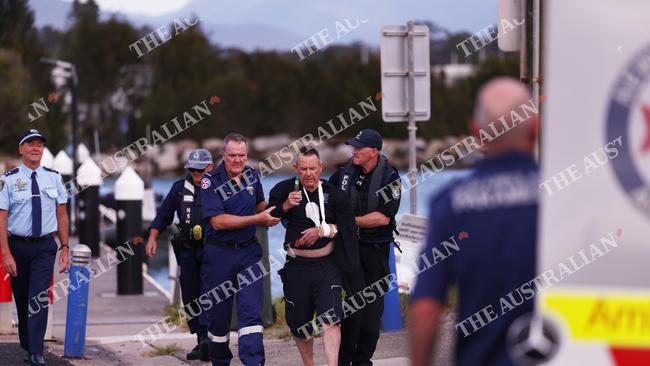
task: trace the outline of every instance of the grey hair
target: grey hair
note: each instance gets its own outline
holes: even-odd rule
[[[310,149],[306,149],[303,147],[296,156],[293,164],[297,166],[299,158],[302,156],[312,156],[316,155],[320,162],[320,155],[317,149],[314,148]]]
[[[243,142],[245,143],[248,148],[248,145],[247,140],[242,134],[236,133],[228,133],[224,138],[224,142],[222,150],[224,153],[227,145],[230,141]]]

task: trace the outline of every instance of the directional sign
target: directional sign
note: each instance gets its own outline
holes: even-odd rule
[[[427,227],[427,218],[421,216],[405,214],[398,223],[397,228],[399,234],[396,239],[400,246],[401,252],[395,252],[396,260],[397,274],[400,284],[407,284],[409,289],[413,287],[416,277],[418,256],[421,252],[425,242]]]
[[[380,46],[382,101],[382,117],[385,122],[399,122],[408,121],[409,103],[408,73],[409,69],[409,51],[406,26],[383,26],[381,32],[382,36]],[[416,121],[426,121],[430,119],[430,91],[429,30],[426,25],[414,25],[412,52],[414,80],[414,92],[415,98],[414,113]]]

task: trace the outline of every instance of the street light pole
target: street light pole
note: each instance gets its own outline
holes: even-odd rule
[[[42,58],[39,60],[43,63],[54,66],[52,73],[57,88],[63,86],[63,82],[62,78],[65,78],[65,84],[67,84],[71,94],[71,113],[72,155],[73,167],[71,180],[75,183],[79,165],[77,157],[78,133],[78,79],[75,64],[57,59],[47,58]],[[71,234],[75,235],[77,231],[76,223],[78,215],[76,201],[74,197],[70,197],[71,211]]]

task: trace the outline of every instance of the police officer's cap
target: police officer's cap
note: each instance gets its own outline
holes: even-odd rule
[[[45,138],[38,130],[34,129],[29,129],[22,134],[19,141],[19,146],[23,144],[22,143],[26,142],[35,138],[40,138],[43,142],[47,142]]]
[[[209,164],[213,163],[212,155],[208,150],[204,149],[196,149],[191,151],[188,157],[188,160],[184,167],[186,169],[205,169]]]
[[[363,129],[353,138],[346,141],[346,144],[350,145],[354,147],[369,147],[374,148],[378,150],[382,149],[383,142],[382,137],[376,130],[372,129]]]

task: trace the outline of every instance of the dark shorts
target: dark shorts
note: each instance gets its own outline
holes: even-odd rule
[[[342,283],[340,270],[335,265],[329,257],[315,258],[296,257],[289,258],[280,273],[283,284],[286,320],[292,334],[297,337],[306,337],[315,333],[320,333],[324,325],[341,323],[342,317]]]

